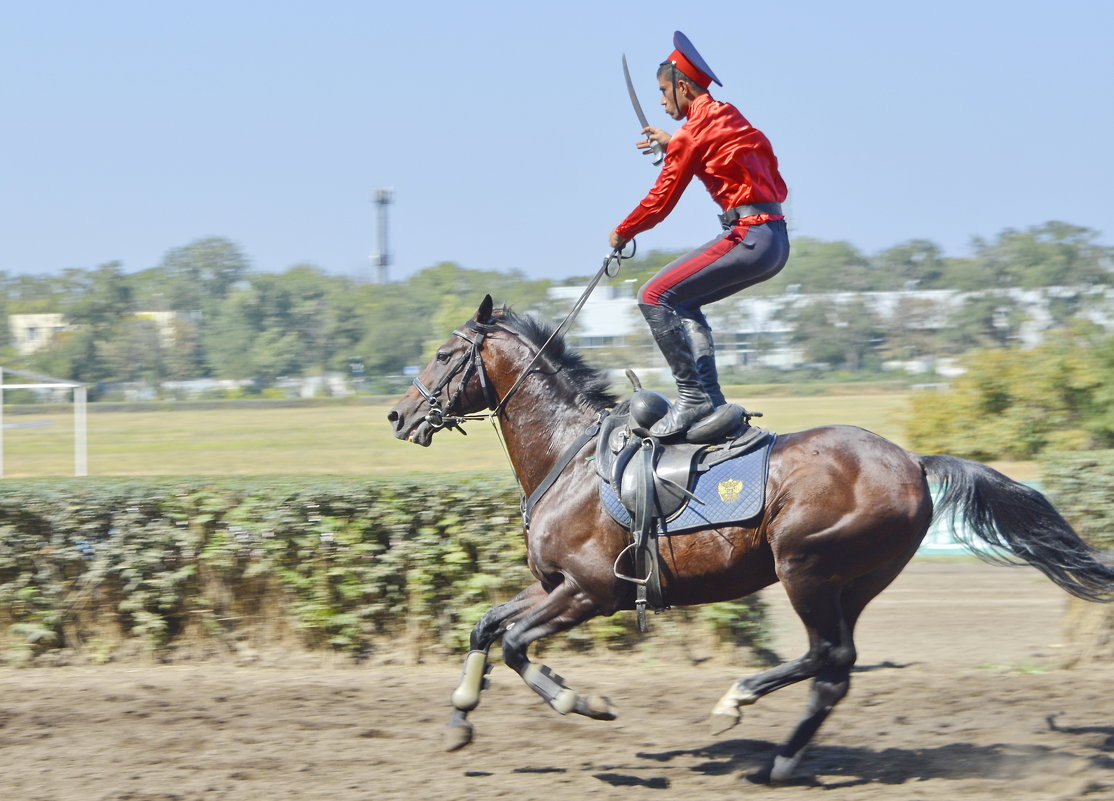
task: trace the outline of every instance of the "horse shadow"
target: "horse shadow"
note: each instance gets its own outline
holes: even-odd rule
[[[1067,738],[1063,747],[998,743],[987,745],[959,742],[924,748],[881,748],[815,744],[808,749],[799,768],[801,776],[792,783],[832,789],[872,784],[899,785],[910,781],[1021,777],[1055,773],[1082,758],[1097,772],[1114,775],[1114,726],[1061,726],[1055,714],[1046,717],[1047,730],[1070,737],[1088,737],[1086,746]],[[676,763],[684,770],[711,775],[741,774],[747,781],[759,784],[769,783],[769,767],[780,744],[771,741],[742,738],[718,741],[690,749],[635,752],[634,758],[659,765]],[[660,789],[670,786],[668,779],[658,776],[643,779],[638,768],[625,772],[596,773],[594,777],[613,786],[637,786]],[[856,672],[906,668],[913,664],[882,663],[855,667]],[[1105,739],[1097,743],[1094,735],[1105,735]]]
[[[800,767],[801,777],[793,783],[822,786],[829,789],[871,784],[898,785],[913,781],[940,779],[1014,778],[1053,773],[1081,757],[1079,753],[1070,754],[1045,746],[1014,745],[1003,743],[984,745],[957,742],[934,747],[873,749],[859,746],[815,745],[808,750]],[[750,782],[762,784],[769,782],[768,768],[779,746],[771,741],[748,739],[730,739],[691,749],[635,753],[636,758],[661,765],[676,761],[693,762],[687,770],[708,775],[742,774]],[[1113,733],[1109,741],[1083,757],[1099,772],[1114,771],[1114,728],[1101,727]],[[1058,729],[1066,733],[1088,733],[1064,729]],[[621,776],[628,785],[633,777]]]
[[[1114,726],[1092,726],[1070,727],[1060,726],[1055,719],[1060,715],[1047,715],[1046,720],[1049,730],[1072,735],[1082,735],[1093,734],[1106,735],[1106,739],[1098,748],[1104,752],[1114,753]]]

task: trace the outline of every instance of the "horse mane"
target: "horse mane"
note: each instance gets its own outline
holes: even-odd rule
[[[580,353],[571,347],[562,335],[549,340],[558,326],[533,314],[519,314],[505,306],[499,311],[497,319],[502,325],[514,331],[539,349],[549,341],[542,359],[547,359],[556,370],[563,374],[579,398],[594,412],[614,407],[619,399],[610,389],[610,378],[604,370],[589,365]]]

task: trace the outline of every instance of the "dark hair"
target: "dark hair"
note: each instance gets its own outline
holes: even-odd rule
[[[697,95],[708,92],[708,89],[702,86],[683,72],[672,62],[667,60],[660,64],[656,74],[658,80],[664,77],[675,80],[679,83],[683,82],[688,84],[693,93]]]

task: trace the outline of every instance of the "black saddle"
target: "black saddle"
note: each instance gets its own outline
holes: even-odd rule
[[[648,428],[665,413],[654,416],[662,405],[648,396],[657,396],[669,408],[663,396],[644,390],[635,393],[626,414],[619,410],[603,419],[597,445],[595,462],[598,475],[610,485],[624,507],[634,516],[649,495],[655,499],[654,510],[656,517],[667,519],[673,518],[692,497],[690,490],[698,476],[719,464],[747,453],[768,438],[769,432],[762,428],[751,426],[749,420],[752,415],[733,405],[723,407],[697,424],[701,429],[694,438],[701,441],[664,442],[649,435]],[[646,409],[652,409],[648,417],[655,417],[647,424]],[[630,469],[632,462],[640,465],[641,469]]]
[[[602,481],[601,492],[605,507],[615,520],[628,526],[634,538],[630,548],[634,562],[634,576],[622,574],[616,561],[616,575],[637,584],[636,604],[640,629],[645,630],[645,609],[648,604],[658,611],[667,607],[661,588],[657,544],[658,535],[667,531],[670,521],[682,520],[681,528],[705,528],[717,522],[743,519],[761,509],[769,447],[774,438],[767,430],[749,425],[750,415],[736,405],[697,423],[703,430],[685,437],[702,441],[665,442],[649,434],[649,429],[668,409],[668,402],[658,394],[640,390],[633,396],[627,409],[619,408],[601,420],[595,456],[596,470]],[[696,511],[684,518],[691,501],[704,506],[705,500],[694,494],[702,476],[711,476],[714,484],[721,476],[727,479],[719,483],[719,496],[734,505],[745,484],[751,503],[744,505],[746,513],[726,508],[720,518]],[[760,477],[741,481],[716,468],[745,455],[758,456]],[[724,498],[724,484],[733,497]]]

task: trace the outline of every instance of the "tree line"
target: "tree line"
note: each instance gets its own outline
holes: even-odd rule
[[[314,375],[332,371],[365,376],[368,390],[393,392],[403,368],[424,363],[431,349],[473,312],[485,292],[519,309],[554,316],[561,312],[546,295],[554,280],[529,278],[523,273],[468,269],[449,261],[422,269],[404,281],[380,285],[329,274],[310,264],[297,264],[280,273],[254,271],[244,253],[230,240],[211,236],[168,251],[157,267],[130,273],[117,262],[45,276],[0,274],[0,341],[5,365],[97,385],[113,382],[142,382],[155,386],[167,381],[206,378],[251,380],[255,389],[267,388],[278,378]],[[1007,229],[991,240],[975,239],[971,257],[946,257],[932,241],[918,238],[867,256],[850,244],[795,237],[789,265],[772,280],[747,291],[752,294],[858,292],[914,288],[970,290],[1109,285],[1114,267],[1114,248],[1099,243],[1097,231],[1061,222],[1050,222],[1023,230]],[[820,305],[794,322],[798,338],[814,347],[820,357],[854,368],[846,347],[825,356],[840,331],[869,350],[918,336],[915,327],[875,319],[865,312],[827,310]],[[6,317],[26,313],[61,313],[67,328],[38,351],[21,358],[14,352]],[[623,265],[623,278],[642,283],[680,253],[657,250]],[[967,310],[992,337],[1003,330],[1001,302]],[[176,311],[168,331],[139,312]],[[977,336],[955,343],[954,350],[1009,342],[983,341]],[[1066,323],[1077,310],[1067,303],[1061,313]],[[587,282],[589,275],[561,280],[569,285]],[[907,323],[915,309],[901,316]]]

